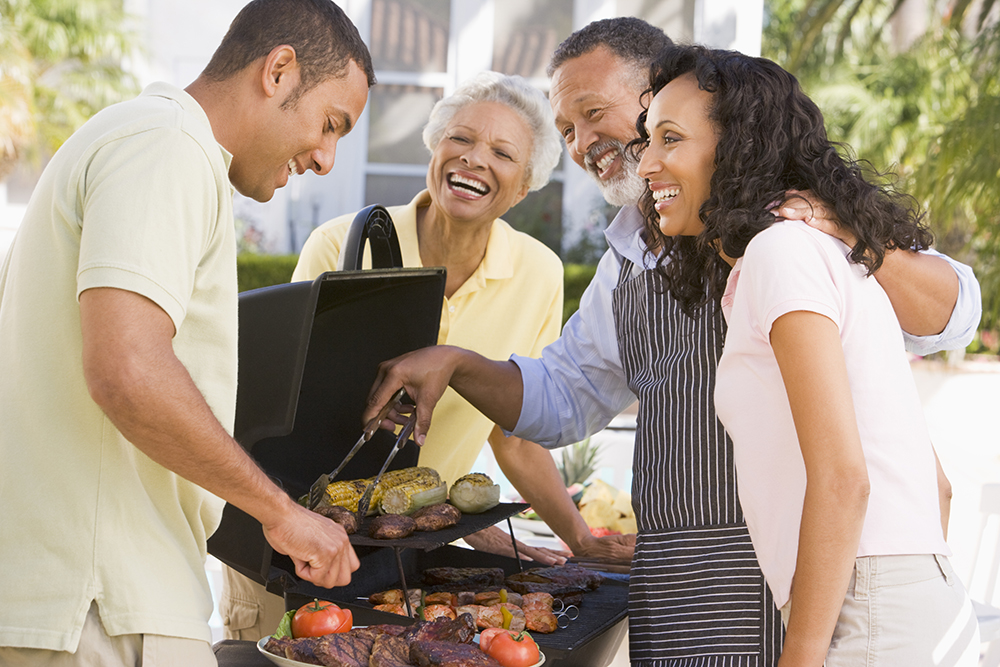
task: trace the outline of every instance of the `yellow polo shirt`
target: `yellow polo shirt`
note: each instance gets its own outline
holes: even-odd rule
[[[512,354],[538,357],[546,345],[558,338],[561,323],[563,294],[563,266],[557,255],[540,242],[497,219],[493,223],[484,259],[472,276],[449,298],[444,299],[438,343],[458,346],[475,351],[490,359],[506,359]],[[449,484],[470,470],[495,425],[449,387],[434,411],[432,424],[420,454],[419,465],[435,468]],[[336,270],[343,241],[354,218],[353,214],[336,218],[315,229],[304,244],[292,281],[311,280],[326,271]],[[417,209],[430,205],[429,194],[424,190],[407,205],[388,208],[398,235],[404,267],[421,267],[416,226]]]
[[[147,633],[212,641],[208,622],[213,603],[204,568],[206,540],[219,524],[223,501],[158,465],[128,442],[91,399],[84,379],[78,295],[88,288],[111,287],[135,292],[154,301],[171,317],[177,330],[172,345],[222,424],[231,431],[235,412],[237,317],[236,249],[228,168],[231,157],[215,140],[205,111],[186,92],[165,84],[153,84],[134,100],[107,108],[90,120],[61,147],[43,173],[0,274],[0,632],[0,645],[75,652],[88,608],[95,599],[108,635]]]

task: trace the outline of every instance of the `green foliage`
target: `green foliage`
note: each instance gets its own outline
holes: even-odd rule
[[[769,0],[762,53],[792,71],[823,111],[831,139],[848,144],[859,157],[869,161],[880,171],[892,170],[898,177],[897,188],[914,196],[925,210],[939,250],[972,265],[982,286],[984,312],[982,329],[1000,328],[1000,186],[1000,22],[986,19],[989,2],[977,11],[970,2],[950,3],[950,14],[942,14],[928,1],[929,28],[912,44],[900,44],[889,20],[905,9],[898,0]]]
[[[563,324],[568,320],[570,316],[578,310],[581,296],[593,278],[596,272],[596,265],[564,264],[564,295]]]
[[[557,466],[562,476],[564,483],[567,488],[577,483],[582,484],[586,482],[596,470],[596,461],[600,446],[588,438],[563,449],[560,463]]]
[[[265,255],[244,253],[237,256],[237,272],[239,291],[245,291],[289,282],[298,259],[298,255]]]
[[[84,122],[102,108],[135,95],[138,91],[137,80],[123,69],[122,62],[138,47],[138,36],[127,28],[121,0],[0,0],[0,179],[11,170],[19,159],[27,158],[36,163],[53,152]]]

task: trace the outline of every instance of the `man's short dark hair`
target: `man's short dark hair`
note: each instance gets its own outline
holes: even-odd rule
[[[283,105],[292,105],[305,93],[326,80],[344,76],[352,60],[365,73],[369,87],[375,84],[375,75],[369,51],[354,25],[341,8],[329,0],[253,0],[239,12],[203,73],[205,77],[219,82],[236,74],[271,52],[275,47],[286,44],[294,48],[300,69],[300,84]]]
[[[580,57],[601,46],[608,48],[613,54],[631,64],[643,78],[643,85],[648,72],[649,66],[663,49],[672,45],[672,40],[660,29],[636,17],[618,17],[595,21],[572,34],[558,46],[552,57],[546,73],[551,77],[558,68],[568,61]]]

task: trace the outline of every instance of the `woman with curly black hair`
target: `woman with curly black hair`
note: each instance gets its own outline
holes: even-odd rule
[[[842,155],[826,136],[822,114],[789,74],[768,60],[689,45],[665,51],[652,66],[649,105],[637,124],[644,150],[639,171],[650,187],[643,203],[649,234],[667,249],[658,263],[672,293],[691,314],[710,299],[721,299],[729,327],[716,381],[716,410],[733,440],[740,498],[759,563],[788,628],[779,665],[977,665],[979,632],[969,599],[949,564],[938,501],[936,463],[895,315],[884,291],[872,276],[888,252],[927,248],[932,239],[911,199],[891,189],[873,169]],[[772,213],[790,190],[809,190],[835,210],[849,244]]]

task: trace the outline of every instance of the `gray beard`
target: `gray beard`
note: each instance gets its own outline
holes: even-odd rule
[[[629,160],[624,164],[621,172],[614,178],[609,181],[602,181],[592,173],[605,200],[611,205],[621,207],[637,204],[647,188],[645,180],[637,175],[637,164]]]

